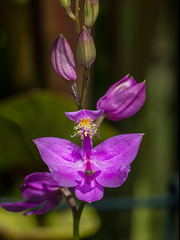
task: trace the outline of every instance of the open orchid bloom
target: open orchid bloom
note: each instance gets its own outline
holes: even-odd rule
[[[123,134],[108,139],[98,145],[93,150],[91,133],[86,132],[86,125],[92,123],[84,120],[91,116],[92,121],[99,117],[102,113],[102,112],[86,110],[82,110],[72,113],[66,113],[72,120],[78,123],[83,123],[82,149],[78,146],[70,141],[63,139],[51,137],[40,138],[33,140],[37,147],[43,160],[48,166],[54,180],[58,182],[60,186],[69,188],[74,187],[75,189],[75,194],[78,199],[88,202],[99,201],[103,196],[103,187],[107,187],[112,188],[121,186],[126,179],[130,170],[130,163],[136,158],[143,134],[134,133],[136,134]]]
[[[145,81],[137,84],[133,77],[129,77],[129,75],[126,75],[125,77],[110,87],[106,94],[98,100],[97,105],[96,104],[97,109],[103,109],[105,117],[111,120],[116,121],[130,117],[137,113],[141,108],[143,105],[145,101],[146,95],[146,85]]]
[[[51,174],[48,172],[38,172],[30,174],[26,177],[24,182],[25,183],[20,186],[21,193],[22,191],[22,197],[26,200],[24,201],[12,203],[6,202],[1,204],[2,207],[8,211],[17,212],[23,211],[26,210],[31,209],[40,205],[41,205],[41,207],[37,209],[28,211],[24,213],[26,215],[35,214],[37,215],[42,214],[50,210],[55,206],[59,204],[59,203],[62,199],[62,195],[61,193],[59,184],[53,179]],[[41,204],[44,203],[43,205]]]
[[[108,139],[98,145],[93,150],[91,138],[88,136],[84,138],[82,149],[75,144],[67,140],[58,138],[50,137],[35,139],[34,141],[38,148],[43,161],[47,164],[54,180],[58,182],[60,186],[67,187],[75,187],[75,191],[76,197],[83,201],[90,202],[100,200],[103,196],[103,187],[108,187],[112,188],[121,186],[126,179],[130,170],[130,164],[137,155],[140,143],[142,138],[142,134],[123,134]]]

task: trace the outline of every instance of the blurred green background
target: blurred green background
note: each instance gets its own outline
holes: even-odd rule
[[[168,194],[168,184],[170,180],[178,171],[178,120],[179,116],[178,99],[179,80],[178,61],[178,29],[179,25],[178,8],[179,0],[161,0],[157,1],[143,0],[106,0],[100,2],[100,14],[92,32],[95,41],[97,52],[97,57],[92,69],[86,108],[95,109],[97,100],[102,96],[111,85],[119,80],[128,73],[134,77],[138,83],[146,79],[147,87],[147,97],[145,105],[137,114],[130,118],[118,122],[104,121],[100,129],[101,133],[101,139],[96,139],[94,145],[109,137],[122,133],[141,132],[145,133],[137,158],[131,165],[131,171],[127,180],[120,189],[105,189],[105,197],[134,197],[164,195]],[[71,21],[60,6],[58,0],[0,0],[0,197],[21,197],[19,186],[23,181],[25,176],[32,172],[47,171],[47,167],[42,161],[31,139],[46,136],[52,136],[65,138],[80,144],[80,140],[70,137],[73,133],[73,123],[64,115],[64,111],[75,111],[76,107],[70,92],[69,85],[54,72],[50,60],[50,47],[59,34],[63,33],[75,52],[76,40],[74,27]],[[90,227],[82,237],[91,240],[101,239],[106,240],[160,240],[166,239],[167,209],[158,209],[145,208],[135,210],[108,212],[93,212],[95,218],[85,219],[83,223],[90,222]],[[8,238],[6,228],[1,225],[7,218],[4,210],[0,216],[0,239]],[[70,221],[66,236],[62,234],[63,239],[70,239],[68,233],[72,226]],[[20,220],[21,215],[11,214],[10,216]],[[80,92],[82,83],[78,79],[77,84]],[[78,75],[83,71],[78,64]],[[59,218],[64,218],[64,212],[60,213]],[[36,222],[42,226],[42,218]],[[31,237],[25,239],[39,239]],[[11,225],[7,230],[11,231]]]

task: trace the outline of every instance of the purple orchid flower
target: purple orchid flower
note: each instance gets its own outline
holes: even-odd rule
[[[22,193],[22,197],[27,200],[21,202],[11,203],[6,202],[1,204],[1,205],[5,210],[14,212],[18,212],[33,208],[45,203],[40,209],[36,210],[28,211],[23,214],[28,215],[35,214],[37,215],[42,214],[50,210],[55,206],[59,204],[59,203],[62,199],[62,194],[60,190],[60,186],[59,183],[54,180],[49,172],[37,172],[31,174],[26,177],[24,182],[25,183],[20,186],[20,189]]]
[[[94,120],[103,113],[100,111],[80,110],[72,113],[66,113],[72,120],[83,126],[81,133],[83,135],[82,140],[82,149],[75,144],[67,140],[58,138],[50,137],[35,139],[34,141],[38,149],[43,160],[48,166],[54,180],[58,182],[60,186],[69,188],[74,187],[76,197],[82,201],[91,202],[100,200],[103,196],[104,192],[103,187],[107,187],[112,188],[121,186],[126,179],[130,170],[130,163],[136,158],[143,134],[134,133],[136,134],[125,134],[116,136],[108,139],[98,145],[93,150],[92,142],[91,131],[89,131],[89,125],[94,124],[90,120]]]
[[[96,104],[97,109],[103,109],[105,117],[111,120],[116,121],[130,117],[137,113],[141,108],[143,105],[145,101],[146,95],[146,85],[145,81],[137,84],[133,77],[129,77],[129,75],[126,75],[125,77],[110,87],[106,94],[98,100],[97,105]]]

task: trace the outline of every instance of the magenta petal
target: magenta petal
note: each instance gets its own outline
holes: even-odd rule
[[[62,195],[58,195],[60,196],[53,197],[49,199],[48,200],[41,208],[37,210],[37,209],[32,211],[28,211],[25,213],[23,214],[25,215],[29,215],[34,214],[38,215],[43,214],[48,211],[49,211],[54,207],[59,204],[59,203],[62,199]]]
[[[100,200],[102,199],[104,192],[103,187],[99,185],[96,181],[97,180],[93,180],[89,182],[84,179],[83,180],[79,185],[75,187],[75,194],[78,199],[89,203]]]
[[[47,137],[45,138],[41,138],[33,140],[38,148],[38,149],[43,160],[47,165],[49,169],[52,174],[54,180],[58,182],[60,186],[65,187],[73,187],[77,185],[77,181],[80,180],[80,176],[78,175],[77,171],[80,171],[84,169],[83,161],[80,152],[81,152],[81,148],[75,144],[67,140],[51,137]]]
[[[103,113],[104,112],[101,108],[101,110],[88,110],[82,109],[84,110],[81,110],[73,112],[65,112],[66,115],[73,121],[77,123],[82,119],[87,119],[89,118],[93,120],[93,121],[100,117]]]
[[[2,207],[6,210],[9,211],[14,212],[18,212],[23,211],[30,208],[36,207],[39,204],[35,203],[21,202],[12,203],[4,202],[6,203],[2,203],[1,206]]]
[[[130,117],[137,113],[140,110],[144,103],[146,98],[146,85],[145,81],[141,83],[140,83],[129,88],[122,92],[120,97],[117,96],[116,102],[117,101],[119,101],[120,106],[122,104],[123,107],[118,109],[115,111],[114,111],[114,120],[119,120]],[[109,114],[110,113],[107,113],[107,117]],[[117,116],[115,116],[116,115],[117,113]]]
[[[143,105],[145,101],[146,95],[146,86],[145,82],[143,82],[126,89],[118,94],[118,92],[114,95],[112,99],[110,100],[107,99],[104,103],[105,104],[103,108],[107,117],[108,118],[115,121],[130,117],[140,110]],[[105,107],[106,111],[104,108]]]
[[[121,186],[126,179],[130,170],[129,164],[133,161],[137,154],[142,138],[142,134],[125,134],[110,138],[96,146],[92,155],[93,161],[93,169],[96,171],[101,170],[101,172],[96,178],[97,182],[104,187],[117,187]]]
[[[115,164],[119,166],[121,166],[122,163],[129,164],[133,161],[137,154],[142,138],[143,134],[136,133],[134,134],[124,134],[109,138],[95,147],[93,153],[93,160],[94,164],[98,166],[100,170],[104,167],[110,167],[114,165]]]
[[[45,190],[50,191],[59,186],[58,182],[53,179],[51,173],[47,172],[37,172],[35,173],[30,174],[25,178],[24,182],[26,186],[27,185],[32,187],[38,190]]]
[[[97,181],[101,186],[106,187],[112,188],[116,187],[120,187],[124,182],[127,179],[129,171],[130,171],[130,165],[122,164],[121,167],[117,167],[116,165],[111,167],[104,168],[101,172],[96,178]]]
[[[103,99],[108,98],[114,97],[112,96],[116,94],[118,93],[118,94],[123,91],[123,90],[127,88],[132,87],[132,86],[137,84],[135,80],[132,76],[130,78],[128,73],[126,76],[111,86],[106,93],[103,98]]]
[[[41,203],[41,202],[46,200],[50,198],[52,196],[57,195],[58,192],[60,187],[57,187],[53,189],[49,190],[47,190],[46,185],[44,189],[45,190],[39,190],[30,186],[24,186],[24,184],[23,183],[20,187],[21,193],[22,191],[22,196],[24,199],[28,199],[30,201],[34,203]]]
[[[59,182],[54,181],[52,177],[51,173],[47,172],[38,172],[28,175],[25,179],[24,184],[21,185],[20,188],[22,195],[23,198],[27,199],[32,202],[41,202],[46,200],[52,196],[58,193],[60,187],[58,183]]]

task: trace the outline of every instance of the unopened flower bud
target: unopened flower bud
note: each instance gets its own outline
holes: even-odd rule
[[[77,48],[76,53],[77,59],[81,65],[85,67],[85,68],[89,68],[93,63],[95,59],[96,55],[96,51],[94,41],[90,33],[86,27],[83,27],[83,28],[80,33],[78,39],[77,44]]]
[[[59,0],[60,3],[62,7],[67,8],[71,6],[71,0]]]
[[[143,105],[145,101],[146,95],[146,85],[145,81],[137,84],[133,77],[129,77],[129,74],[122,79],[110,87],[109,89],[103,97],[98,100],[97,105],[96,104],[97,109],[102,109],[104,110],[104,114],[107,118],[111,120],[116,121],[130,117],[139,111]]]
[[[84,20],[84,25],[88,28],[92,28],[92,27],[94,24],[98,16],[99,12],[99,0],[85,0],[84,5],[84,16],[83,14]]]
[[[77,77],[77,72],[73,53],[70,46],[67,41],[62,34],[56,40],[52,46],[51,51],[51,59],[52,65],[57,74],[64,79],[71,82],[76,81]]]

